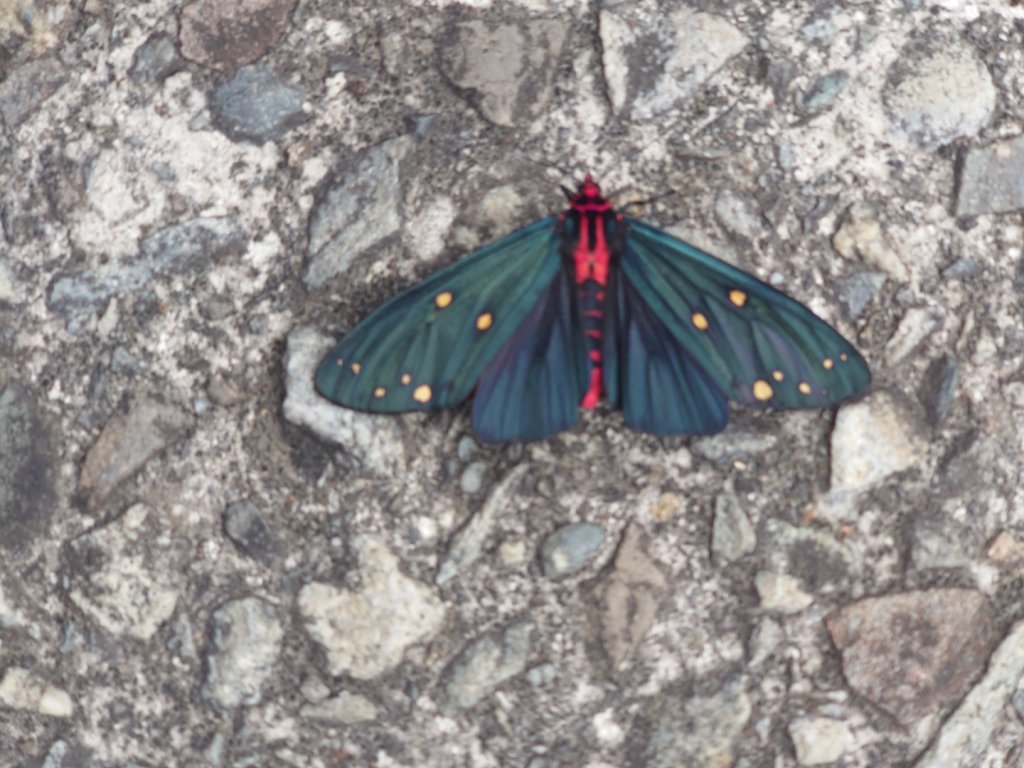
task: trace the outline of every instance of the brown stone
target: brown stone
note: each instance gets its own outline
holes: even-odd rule
[[[180,41],[182,54],[188,59],[228,73],[261,58],[281,36],[289,22],[296,0],[238,0],[226,3],[215,0],[198,0],[184,7],[181,16]]]
[[[826,618],[826,626],[837,648],[841,651],[844,675],[852,688],[906,725],[959,700],[966,691],[968,682],[984,666],[993,642],[992,616],[987,598],[979,591],[963,589],[936,589],[863,599],[839,609]]]

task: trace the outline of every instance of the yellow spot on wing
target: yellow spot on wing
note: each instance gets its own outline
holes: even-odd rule
[[[453,299],[453,294],[449,291],[445,291],[435,296],[435,304],[438,308],[443,309],[450,305]]]
[[[734,289],[729,292],[729,299],[736,307],[743,307],[747,300],[747,294],[739,289]]]
[[[832,369],[834,365],[834,361],[830,358],[825,358],[822,362],[823,367],[827,370]]]
[[[431,388],[427,385],[420,385],[413,391],[413,399],[424,404],[430,401],[432,394]]]
[[[766,401],[771,399],[774,393],[772,387],[768,382],[759,379],[754,382],[752,389],[753,394],[755,398],[760,401]]]
[[[411,382],[411,375],[407,373],[403,373],[400,378],[401,384],[404,385],[409,385]]]
[[[476,322],[476,328],[480,331],[485,331],[491,327],[493,320],[493,315],[489,312],[484,312],[477,317]]]
[[[351,369],[354,374],[358,375],[361,370],[361,364],[357,362],[351,364]]]
[[[692,316],[692,321],[695,327],[701,330],[706,330],[709,326],[708,318],[703,314],[699,312],[694,312]]]
[[[373,394],[377,398],[381,398],[385,396],[386,392],[386,388],[382,387],[376,387]]]
[[[772,376],[775,381],[780,382],[784,380],[784,376],[783,371],[777,370],[773,372]]]
[[[799,391],[803,394],[807,395],[811,394],[812,390],[811,386],[806,382],[800,382],[798,386]]]

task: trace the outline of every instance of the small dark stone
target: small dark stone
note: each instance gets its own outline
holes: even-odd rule
[[[0,116],[9,128],[13,129],[22,123],[27,118],[68,79],[67,68],[54,58],[42,58],[27,63],[10,72],[8,76],[0,82]]]
[[[224,528],[227,535],[242,553],[254,559],[264,561],[270,558],[276,552],[276,541],[272,530],[260,511],[253,502],[245,500],[231,504],[226,510],[224,516]]]
[[[260,143],[278,138],[307,119],[302,107],[304,96],[302,89],[285,86],[273,70],[260,66],[248,66],[242,68],[232,80],[214,90],[211,97],[211,111],[214,125],[233,141],[250,141]]]
[[[823,111],[831,106],[850,80],[850,76],[844,69],[827,74],[818,79],[807,93],[804,100],[804,109],[806,113],[811,114]]]
[[[956,394],[959,381],[959,362],[951,356],[945,356],[932,362],[925,374],[920,389],[919,397],[926,410],[929,421],[933,427],[938,427],[946,418]]]
[[[133,79],[154,82],[160,82],[185,67],[185,62],[178,54],[174,40],[168,35],[161,33],[157,33],[150,36],[136,51],[130,75]]]

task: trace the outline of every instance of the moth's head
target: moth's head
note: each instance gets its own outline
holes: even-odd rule
[[[594,182],[592,176],[588,173],[574,192],[564,187],[562,188],[572,208],[578,210],[607,210],[611,207],[601,193],[599,185]]]

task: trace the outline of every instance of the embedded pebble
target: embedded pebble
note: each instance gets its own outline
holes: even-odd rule
[[[666,14],[658,13],[650,1],[604,5],[601,10],[599,27],[604,61],[604,71],[613,108],[635,120],[647,120],[683,104],[692,97],[703,84],[747,46],[747,38],[723,16],[697,12],[689,8],[673,9]]]
[[[940,48],[925,48],[913,41],[891,67],[883,96],[884,103],[889,111],[894,129],[923,147],[931,148],[948,143],[959,137],[975,135],[987,124],[997,104],[997,90],[985,65],[973,48],[959,43],[945,44]]]
[[[172,538],[162,517],[143,504],[136,504],[115,521],[72,540],[70,547],[72,565],[70,599],[88,618],[109,633],[148,641],[173,614],[181,594],[182,566],[187,550],[186,544]]]
[[[210,699],[223,709],[255,705],[261,701],[263,688],[274,671],[281,652],[284,630],[273,606],[258,598],[250,597],[229,602],[214,612],[212,637],[213,651],[207,658],[208,671],[205,692]]]
[[[458,23],[449,31],[447,43],[442,47],[441,66],[444,73],[454,84],[469,94],[471,102],[487,120],[502,126],[509,126],[530,121],[544,113],[553,94],[555,78],[569,32],[569,24],[561,18],[537,18],[508,23],[488,23],[479,19]]]
[[[186,65],[185,61],[179,56],[173,38],[163,33],[154,33],[136,50],[130,74],[134,79],[154,82],[158,82],[183,69]]]
[[[715,500],[711,542],[711,552],[717,563],[733,562],[754,551],[757,543],[756,532],[734,493],[728,492],[717,496]]]
[[[224,514],[224,528],[227,535],[243,554],[258,560],[268,560],[276,551],[276,542],[273,532],[258,507],[249,500],[234,503],[228,506]]]
[[[797,760],[800,765],[813,766],[832,763],[841,759],[854,745],[854,737],[847,724],[836,719],[824,717],[803,717],[791,722],[788,728],[796,753]]]
[[[839,282],[839,296],[844,305],[847,315],[852,319],[858,319],[872,300],[881,290],[887,279],[886,274],[881,272],[858,272]]]
[[[303,706],[301,710],[302,717],[317,720],[352,725],[375,720],[378,716],[377,708],[369,699],[359,694],[354,694],[347,691],[342,691],[338,695],[313,704]]]
[[[0,706],[16,709],[31,711],[52,717],[65,718],[71,717],[74,711],[74,706],[70,696],[66,691],[50,684],[30,670],[15,666],[9,666],[0,680]]]
[[[26,62],[10,71],[5,70],[3,78],[0,82],[0,116],[9,129],[13,130],[31,116],[33,112],[68,80],[67,68],[56,59],[45,57]]]
[[[964,553],[961,541],[956,538],[952,528],[946,521],[916,518],[912,525],[910,557],[914,567],[918,569],[949,568],[964,567],[970,564],[970,560]]]
[[[792,576],[768,571],[759,571],[755,576],[755,587],[758,593],[761,605],[764,609],[786,614],[798,613],[808,607],[813,601],[813,597],[803,591],[800,580]]]
[[[4,259],[2,254],[0,254],[0,304],[16,304],[23,300],[24,296],[23,288],[11,269]]]
[[[1019,714],[1024,718],[1024,691],[1015,691],[1024,673],[1024,621],[1017,621],[988,659],[985,673],[943,725],[927,752],[915,764],[915,768],[972,768],[982,764],[982,758],[993,737],[1008,699],[1012,701]],[[978,631],[987,637],[987,625],[982,624]],[[971,659],[976,669],[985,660]]]
[[[324,650],[330,675],[349,675],[357,679],[371,679],[393,668],[401,662],[407,649],[414,644],[426,642],[440,630],[445,616],[444,605],[429,587],[404,575],[394,554],[377,538],[365,534],[354,542],[353,549],[358,553],[360,584],[357,589],[340,588],[331,584],[316,582],[305,585],[298,593],[299,614],[307,632]]]
[[[526,621],[511,624],[498,633],[485,636],[475,641],[459,654],[448,672],[447,697],[452,706],[461,709],[471,708],[484,699],[506,681],[524,672],[532,656],[534,627]]]
[[[189,415],[176,405],[143,396],[132,402],[126,413],[115,414],[107,423],[86,456],[80,476],[80,485],[97,501],[107,496],[114,488],[137,472],[162,450],[184,438],[191,424]]]
[[[757,206],[753,201],[731,190],[726,189],[719,193],[715,200],[715,215],[724,226],[732,232],[752,241],[761,232],[762,227]]]
[[[778,439],[776,435],[769,433],[760,433],[728,429],[716,435],[695,440],[691,446],[693,453],[718,464],[731,462],[738,459],[747,458],[771,451],[777,443]]]
[[[316,288],[333,278],[344,273],[359,255],[397,233],[401,224],[400,162],[411,146],[410,139],[403,137],[374,146],[353,161],[345,164],[337,178],[332,180],[317,200],[309,218],[309,257],[304,278],[307,288]]]
[[[1024,134],[1013,138],[1002,140],[986,146],[972,147],[967,151],[961,175],[956,210],[958,217],[1007,212],[1024,209]]]
[[[487,464],[478,461],[470,463],[462,472],[459,483],[461,491],[468,495],[473,495],[481,491],[488,468]]]
[[[831,491],[860,491],[879,484],[887,478],[914,465],[920,457],[921,449],[913,429],[893,399],[884,392],[877,392],[857,402],[844,406],[839,409],[831,439]]]
[[[210,107],[214,125],[233,141],[243,140],[258,143],[277,139],[308,118],[303,109],[304,94],[301,88],[285,86],[273,70],[263,66],[252,65],[241,68],[233,79],[214,89],[211,95]]]
[[[844,677],[854,690],[907,725],[956,701],[966,692],[966,684],[985,664],[994,639],[991,610],[987,600],[981,592],[963,589],[935,589],[900,593],[868,598],[846,605],[826,617],[826,627],[841,654]],[[1024,660],[1024,651],[1015,648],[1012,652]]]
[[[541,562],[545,575],[550,578],[572,574],[582,570],[598,550],[605,539],[604,529],[594,524],[581,522],[562,527],[547,537],[541,547]]]
[[[852,206],[847,212],[842,223],[833,237],[832,244],[836,251],[845,258],[852,260],[859,258],[868,266],[883,271],[896,280],[904,282],[909,280],[910,272],[884,230],[872,205],[861,202]]]
[[[825,110],[831,107],[847,85],[850,79],[849,73],[843,69],[827,74],[816,80],[804,97],[803,108],[806,114],[814,114]]]
[[[920,398],[926,410],[929,421],[933,427],[939,426],[946,418],[956,396],[959,384],[959,375],[960,365],[956,358],[946,355],[934,361],[925,372],[920,390]]]
[[[233,72],[236,68],[260,59],[283,34],[289,23],[296,0],[240,0],[225,4],[217,0],[197,0],[188,4],[182,9],[179,36],[182,54],[190,60],[226,72]]]
[[[907,358],[925,339],[935,334],[937,330],[941,327],[944,315],[941,311],[930,307],[916,307],[908,310],[905,314],[896,330],[886,345],[886,357],[889,365],[895,365]]]
[[[407,460],[400,420],[392,416],[368,414],[337,406],[319,395],[314,389],[312,373],[333,344],[332,340],[309,327],[296,327],[288,336],[284,357],[285,381],[284,417],[289,422],[308,429],[325,440],[340,445],[368,471],[393,477],[402,475]]]
[[[19,552],[39,538],[47,528],[53,515],[57,501],[56,493],[58,452],[53,428],[32,392],[21,385],[13,383],[0,390],[0,551]]]

